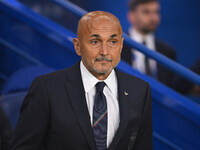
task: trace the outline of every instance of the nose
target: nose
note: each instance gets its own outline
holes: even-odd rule
[[[102,45],[100,53],[102,55],[108,55],[108,46],[106,42],[103,42]]]

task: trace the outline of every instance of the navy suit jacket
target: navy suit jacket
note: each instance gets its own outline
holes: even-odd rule
[[[12,140],[10,150],[38,150],[42,149],[47,150],[96,150],[96,147],[88,109],[85,97],[85,93],[80,72],[80,62],[69,68],[38,77],[34,80],[23,103],[21,110],[21,114],[14,136]],[[140,79],[121,72],[116,69],[116,71],[118,82],[118,86],[120,117],[120,122],[119,127],[108,150],[152,150],[152,105],[150,88],[148,84]]]

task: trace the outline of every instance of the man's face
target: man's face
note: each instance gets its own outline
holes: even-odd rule
[[[85,25],[83,32],[79,38],[79,42],[78,47],[79,51],[76,50],[77,54],[80,55],[83,63],[90,72],[94,75],[101,75],[110,73],[112,69],[116,67],[120,60],[121,48],[122,50],[123,43],[122,32],[120,26],[114,21],[104,16],[100,19],[94,19]]]
[[[129,22],[134,25],[135,28],[141,32],[145,34],[146,34],[150,32],[154,32],[157,28],[160,22],[160,6],[158,2],[151,2],[147,3],[138,5],[134,11],[130,11],[128,15]]]

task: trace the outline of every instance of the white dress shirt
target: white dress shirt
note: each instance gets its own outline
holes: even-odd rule
[[[113,69],[109,76],[103,81],[107,84],[106,85],[104,88],[103,92],[106,98],[107,104],[108,117],[107,132],[107,149],[111,143],[118,128],[120,120],[119,113],[118,94],[117,78],[115,73],[114,69]],[[91,121],[91,125],[93,122],[93,110],[94,100],[96,92],[96,88],[95,87],[96,83],[100,81],[94,76],[90,73],[81,61],[80,66],[81,75],[85,91],[85,95],[89,112]]]
[[[144,36],[137,32],[134,28],[130,28],[129,30],[129,34],[130,38],[136,41],[137,42],[142,44],[144,40],[146,44],[146,48],[147,47],[152,50],[155,51],[156,48],[155,43],[155,38],[153,34],[151,33],[150,33],[145,36]],[[132,66],[139,71],[143,73],[145,73],[145,55],[142,53],[136,50],[132,49],[132,52],[134,56],[134,60],[132,62]],[[154,59],[149,59],[150,67],[152,73],[155,74],[156,74],[156,65],[157,67],[156,61],[152,60]]]

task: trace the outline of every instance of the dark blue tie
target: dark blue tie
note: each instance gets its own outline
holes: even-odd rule
[[[96,146],[98,150],[106,150],[107,142],[107,107],[106,98],[104,94],[103,95],[103,91],[105,84],[104,82],[98,82],[96,85],[96,93],[94,101],[93,114],[93,130],[96,143]]]
[[[150,65],[149,59],[146,55],[145,57],[145,72],[146,74],[151,76],[152,75]],[[145,40],[141,43],[146,46],[146,44]]]

